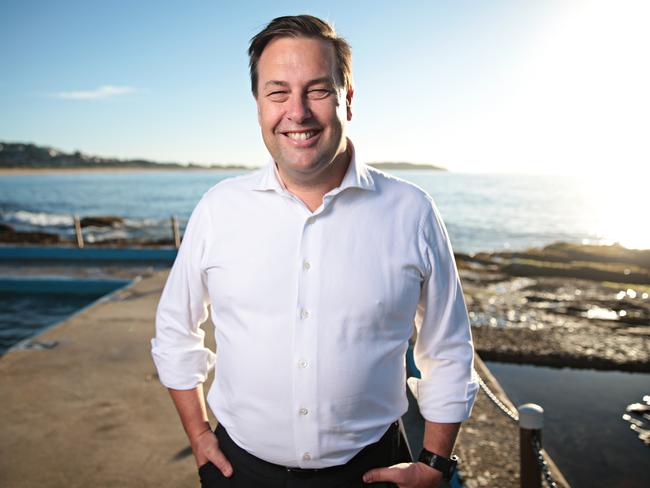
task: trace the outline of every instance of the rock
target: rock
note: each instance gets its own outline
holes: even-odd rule
[[[117,227],[123,224],[123,218],[118,216],[92,216],[88,217],[82,217],[80,223],[82,227],[94,226],[99,227]]]
[[[604,267],[598,263],[591,263],[588,265],[583,265],[561,264],[528,260],[524,262],[515,259],[509,263],[502,266],[500,271],[508,275],[524,277],[541,276],[576,278],[598,281],[606,281],[623,283],[650,284],[650,272],[637,268],[632,269],[622,266],[617,269],[613,266]]]
[[[9,243],[19,243],[42,244],[57,244],[62,242],[59,235],[42,232],[0,232],[0,242]]]

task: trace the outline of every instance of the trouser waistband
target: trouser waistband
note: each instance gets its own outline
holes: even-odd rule
[[[373,464],[373,458],[389,461],[393,451],[393,445],[399,432],[399,422],[395,421],[388,428],[381,438],[376,442],[365,447],[345,464],[322,468],[301,468],[274,464],[259,458],[251,454],[237,445],[228,434],[225,428],[219,424],[215,429],[215,433],[223,450],[236,454],[240,461],[251,467],[268,475],[285,476],[288,472],[298,477],[325,476],[341,474],[345,471],[355,471],[359,469],[364,470],[366,464]]]

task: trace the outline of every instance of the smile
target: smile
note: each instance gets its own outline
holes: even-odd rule
[[[309,131],[291,132],[284,132],[284,135],[293,140],[298,141],[305,141],[312,138],[320,132],[319,130],[307,130]]]

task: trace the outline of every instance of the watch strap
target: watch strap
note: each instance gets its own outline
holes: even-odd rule
[[[423,448],[419,456],[418,461],[423,463],[443,473],[443,478],[448,481],[450,480],[454,473],[459,459],[455,454],[448,458],[437,454],[427,450],[428,449]]]

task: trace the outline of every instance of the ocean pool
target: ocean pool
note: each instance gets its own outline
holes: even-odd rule
[[[532,402],[541,405],[545,411],[543,438],[544,446],[572,486],[645,487],[650,476],[650,450],[630,428],[630,424],[622,419],[627,405],[641,401],[643,396],[650,394],[650,374],[558,368],[490,362],[485,362],[515,405]]]
[[[78,279],[47,277],[35,278],[0,278],[0,356],[11,348],[37,335],[46,329],[55,325],[88,306],[104,296],[130,283],[130,280],[107,279],[103,280],[91,279]]]

